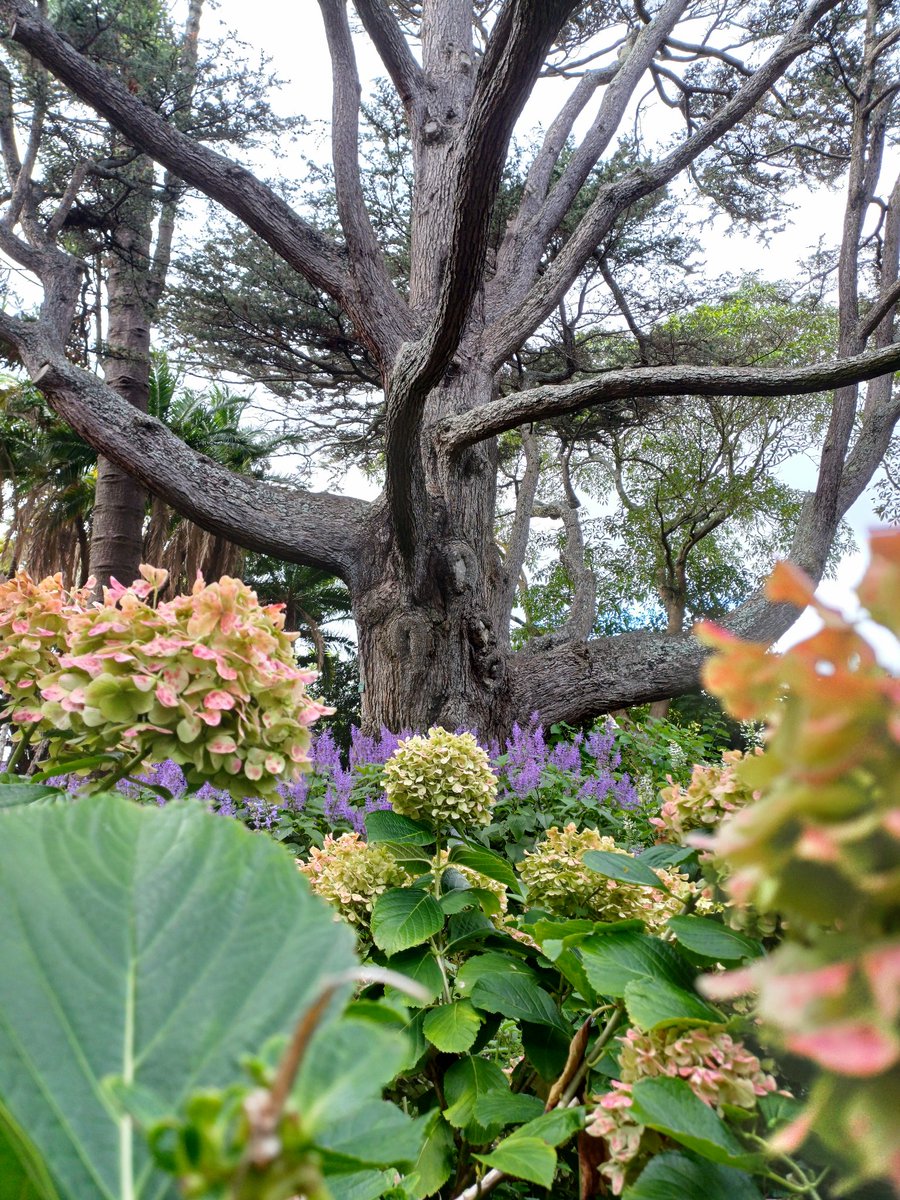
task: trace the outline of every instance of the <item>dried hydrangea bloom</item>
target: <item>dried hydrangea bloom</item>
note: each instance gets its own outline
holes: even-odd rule
[[[291,646],[295,637],[284,632],[283,605],[261,606],[254,592],[239,580],[226,577],[207,586],[200,577],[191,592],[155,606],[147,601],[165,581],[165,573],[144,565],[141,579],[127,589],[118,584],[104,590],[104,604],[67,614],[66,653],[59,656],[57,667],[39,680],[42,721],[71,736],[51,742],[51,756],[68,753],[66,742],[75,741],[83,754],[120,750],[150,762],[172,757],[182,767],[192,788],[209,782],[236,795],[274,796],[279,782],[296,776],[308,763],[309,725],[329,710],[311,699],[304,688],[316,674],[298,669]]]
[[[663,803],[659,817],[650,819],[663,841],[682,845],[688,833],[698,830],[712,832],[726,815],[743,807],[758,796],[740,778],[736,768],[746,757],[740,750],[724,752],[721,765],[696,765],[693,770],[691,781],[686,789],[674,782],[660,792]],[[762,750],[756,747],[754,754],[763,754]]]
[[[377,897],[388,890],[408,883],[408,875],[389,849],[379,843],[367,843],[354,831],[336,837],[328,834],[322,848],[312,847],[307,861],[298,860],[298,867],[308,880],[313,891],[334,906],[342,917],[360,930],[368,931],[372,910]]]
[[[32,723],[40,719],[37,679],[58,667],[58,655],[64,649],[68,617],[75,612],[84,610],[90,602],[91,586],[70,591],[65,588],[60,573],[36,583],[25,571],[20,571],[7,581],[0,583],[0,689],[10,698],[5,710],[16,724]]]
[[[765,1071],[756,1056],[722,1029],[705,1027],[686,1030],[671,1029],[648,1032],[630,1029],[620,1041],[620,1080],[613,1082],[611,1091],[599,1099],[598,1105],[587,1126],[589,1135],[604,1138],[609,1158],[599,1170],[609,1180],[614,1195],[620,1195],[625,1183],[637,1175],[649,1156],[662,1148],[659,1137],[638,1123],[632,1115],[631,1086],[642,1079],[667,1076],[684,1080],[698,1098],[722,1115],[727,1105],[753,1111],[758,1098],[776,1090],[776,1080]]]
[[[586,916],[604,921],[643,919],[653,931],[661,930],[670,917],[681,910],[691,887],[686,878],[666,871],[657,871],[662,883],[673,890],[671,894],[609,879],[589,869],[581,860],[588,851],[599,850],[634,857],[617,845],[614,839],[591,829],[579,830],[571,823],[564,828],[552,827],[517,866],[528,889],[530,904],[564,918]]]
[[[414,736],[401,740],[384,769],[383,782],[386,794],[395,812],[442,829],[452,825],[465,826],[490,822],[490,810],[496,799],[497,782],[486,753],[470,733],[455,734],[434,726],[426,736]]]

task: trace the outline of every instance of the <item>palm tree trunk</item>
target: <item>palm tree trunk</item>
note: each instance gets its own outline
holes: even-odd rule
[[[150,330],[147,297],[153,208],[145,187],[152,179],[152,163],[143,157],[134,164],[135,187],[120,209],[120,220],[113,231],[107,269],[108,325],[103,367],[106,382],[133,406],[146,413],[149,398]],[[137,577],[141,556],[146,490],[118,466],[102,456],[98,460],[95,502],[90,552],[90,571],[99,589],[114,577],[127,584]]]

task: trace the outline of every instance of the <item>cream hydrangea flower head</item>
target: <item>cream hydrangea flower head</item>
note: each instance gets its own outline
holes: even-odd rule
[[[297,860],[298,867],[306,877],[313,891],[334,906],[343,918],[361,931],[368,931],[373,907],[377,897],[391,888],[404,886],[408,881],[406,872],[390,851],[381,843],[367,843],[354,831],[335,837],[328,834],[322,848],[311,847],[308,861]]]
[[[496,799],[497,781],[486,753],[470,733],[455,734],[434,726],[426,736],[419,735],[403,739],[385,766],[383,778],[386,795],[396,813],[436,826],[486,824],[490,821],[490,810]]]
[[[721,764],[694,766],[691,781],[686,789],[674,782],[660,792],[663,803],[659,816],[650,820],[657,830],[660,841],[681,844],[689,832],[700,830],[712,833],[726,815],[743,807],[755,798],[752,790],[743,783],[736,769],[747,756],[739,750],[724,751]],[[758,746],[752,753],[759,755],[764,752]]]
[[[582,862],[586,852],[596,850],[607,851],[633,857],[611,838],[591,829],[579,830],[571,823],[564,828],[552,827],[517,866],[528,889],[530,903],[563,918],[587,915],[604,922],[641,918],[652,932],[660,932],[669,918],[680,910],[693,887],[685,877],[668,871],[657,871],[662,883],[670,889],[669,893],[609,879],[593,871]]]

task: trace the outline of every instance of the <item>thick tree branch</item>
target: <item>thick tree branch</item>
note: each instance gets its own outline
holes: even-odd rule
[[[27,0],[0,0],[0,14],[10,22],[9,36],[26,49],[83,100],[113,124],[133,144],[240,218],[305,278],[340,301],[353,320],[361,336],[382,362],[389,363],[411,328],[404,306],[398,296],[379,313],[377,328],[372,325],[368,303],[346,270],[343,250],[302,218],[275,192],[246,169],[177,130],[136,97],[109,72],[93,63],[55,30]]]
[[[661,160],[647,168],[639,168],[600,189],[569,241],[519,304],[517,294],[511,295],[515,306],[486,330],[482,343],[485,360],[495,369],[546,319],[623,212],[638,200],[662,187],[694,162],[700,154],[740,121],[778,80],[793,61],[812,46],[811,32],[823,15],[836,5],[837,0],[813,0],[794,23],[772,55],[704,125]]]
[[[788,368],[666,366],[612,370],[590,379],[518,392],[437,423],[434,434],[444,451],[457,451],[527,422],[544,420],[590,407],[626,401],[625,408],[639,406],[653,397],[694,395],[719,396],[781,396],[819,392],[885,375],[900,369],[900,341],[885,348],[845,358],[834,363]]]
[[[451,230],[435,314],[422,338],[405,346],[393,370],[385,424],[387,472],[387,496],[400,553],[408,564],[412,560],[424,498],[419,439],[425,399],[452,361],[482,280],[490,221],[512,132],[555,36],[573,9],[577,0],[509,0],[502,10],[490,35],[465,123],[459,133],[451,194]]]
[[[408,113],[411,111],[424,86],[423,71],[413,56],[402,32],[384,0],[354,0],[355,8],[389,75]]]
[[[369,310],[367,322],[371,327],[377,327],[380,313],[397,308],[401,303],[391,281],[366,207],[359,169],[359,115],[361,90],[354,49],[346,11],[346,0],[319,0],[332,64],[333,101],[332,110],[332,157],[338,210],[347,247],[350,271]]]
[[[181,513],[203,527],[241,545],[292,561],[319,567],[347,579],[352,577],[368,504],[360,500],[268,484],[235,473],[189,448],[161,422],[135,409],[95,375],[70,363],[56,344],[42,332],[41,325],[0,313],[0,341],[13,346],[34,382],[47,397],[57,414],[89,443]]]

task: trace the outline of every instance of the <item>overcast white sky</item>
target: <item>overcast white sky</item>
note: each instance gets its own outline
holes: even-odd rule
[[[274,71],[286,82],[277,108],[286,112],[299,113],[312,120],[327,122],[330,117],[331,81],[327,48],[317,5],[311,0],[288,4],[285,0],[220,0],[206,27],[211,35],[218,20],[256,50],[270,57]],[[830,243],[836,239],[844,200],[841,191],[822,188],[815,192],[796,192],[790,198],[795,207],[791,224],[766,242],[742,227],[735,228],[721,218],[704,234],[704,254],[710,275],[756,271],[773,280],[790,278],[799,263],[813,251],[823,234]],[[819,593],[826,602],[854,611],[853,588],[864,571],[867,556],[862,549],[842,559],[835,579],[822,583]],[[571,83],[548,81],[542,84],[526,110],[523,124],[527,129],[550,122]],[[851,510],[847,518],[862,548],[869,529],[878,523],[869,500],[863,496]],[[900,671],[900,647],[891,636],[876,630],[872,638],[884,663]],[[373,50],[362,40],[358,49],[360,72],[364,82],[384,73]],[[818,620],[808,611],[781,642],[786,645],[809,633]],[[816,478],[813,463],[792,463],[791,482],[799,486]],[[349,489],[361,494],[367,486],[361,477],[349,481]],[[291,166],[289,153],[274,169],[290,174]],[[324,132],[320,144],[321,154],[328,153]]]

